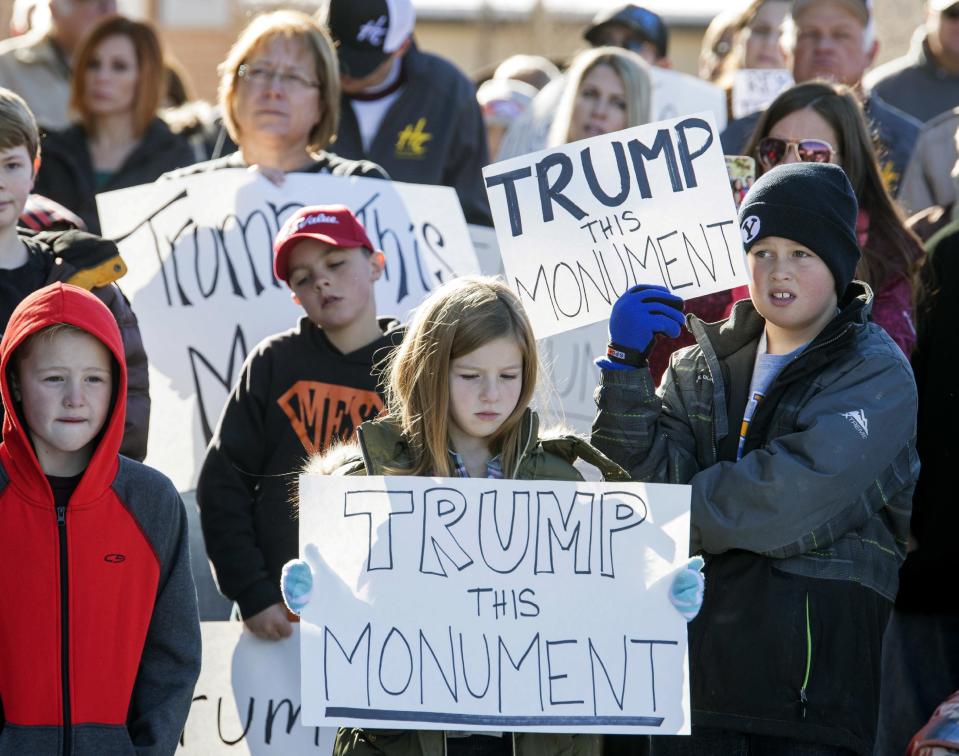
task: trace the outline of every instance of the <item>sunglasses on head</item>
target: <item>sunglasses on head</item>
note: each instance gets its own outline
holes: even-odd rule
[[[826,163],[830,161],[836,150],[826,140],[812,139],[789,140],[773,137],[765,137],[759,143],[757,150],[758,159],[764,168],[772,168],[784,160],[790,147],[795,146],[799,159],[803,162],[811,162]]]

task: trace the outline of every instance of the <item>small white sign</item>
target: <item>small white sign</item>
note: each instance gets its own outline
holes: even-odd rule
[[[726,92],[721,88],[692,75],[652,65],[649,69],[653,84],[652,101],[652,118],[656,121],[667,120],[708,110],[712,114],[719,133],[723,130],[727,123],[727,107]]]
[[[795,81],[790,71],[786,69],[739,69],[734,76],[732,91],[732,112],[734,118],[741,118],[757,111],[765,110],[775,99],[779,94],[793,85]]]

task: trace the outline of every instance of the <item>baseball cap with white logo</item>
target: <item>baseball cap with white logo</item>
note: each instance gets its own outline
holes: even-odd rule
[[[415,25],[415,12],[411,0],[329,0],[326,12],[326,20],[331,35],[337,44],[341,73],[352,78],[362,78],[373,72],[391,53],[395,52],[412,33]]]
[[[303,207],[287,220],[277,235],[274,245],[274,273],[277,279],[288,283],[289,267],[289,257],[295,245],[303,239],[314,239],[339,248],[350,248],[359,247],[376,252],[363,227],[349,208],[343,205],[317,205]]]

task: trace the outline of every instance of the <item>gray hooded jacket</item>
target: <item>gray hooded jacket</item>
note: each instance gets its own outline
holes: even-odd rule
[[[689,626],[694,723],[832,743],[868,753],[875,727],[881,635],[897,589],[898,569],[905,555],[912,494],[919,468],[915,445],[917,391],[908,361],[888,335],[868,320],[872,295],[866,284],[852,282],[840,313],[774,380],[751,420],[741,461],[734,458],[758,342],[765,322],[748,300],[738,303],[727,321],[708,325],[691,316],[687,321],[699,344],[676,353],[657,393],[648,370],[604,371],[596,396],[599,409],[591,442],[639,480],[692,484],[691,551],[707,555],[707,586],[702,614]]]

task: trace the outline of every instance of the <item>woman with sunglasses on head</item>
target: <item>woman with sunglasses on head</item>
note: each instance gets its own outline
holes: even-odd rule
[[[298,11],[281,10],[263,14],[255,18],[240,35],[220,67],[219,104],[227,131],[238,147],[237,151],[223,157],[199,163],[167,175],[177,177],[227,168],[248,167],[256,169],[276,184],[282,184],[284,174],[291,172],[328,173],[336,175],[388,178],[382,168],[372,162],[347,160],[325,150],[336,134],[340,111],[340,77],[336,53],[329,35],[312,17]]]
[[[861,107],[853,93],[845,86],[822,82],[809,82],[792,87],[781,94],[762,115],[744,153],[757,158],[757,177],[783,164],[798,162],[831,162],[843,167],[857,196],[859,207],[857,234],[862,253],[855,277],[869,284],[875,295],[871,318],[886,330],[908,357],[915,344],[911,285],[913,270],[922,253],[921,241],[905,226],[904,218],[885,187]]]
[[[42,160],[34,191],[67,207],[81,218],[90,232],[100,234],[100,224],[95,198],[97,193],[153,182],[163,173],[191,163],[196,158],[186,138],[174,133],[157,114],[166,87],[161,43],[152,25],[119,16],[107,16],[95,25],[76,51],[70,105],[77,123],[63,131],[49,133],[42,143]]]

